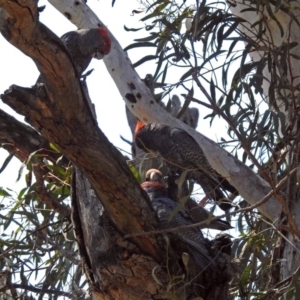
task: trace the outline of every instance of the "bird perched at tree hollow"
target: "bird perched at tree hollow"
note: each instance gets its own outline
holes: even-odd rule
[[[138,120],[135,131],[135,142],[137,146],[147,152],[159,153],[169,167],[179,173],[188,170],[187,175],[187,179],[191,179],[197,182],[201,186],[207,197],[217,202],[220,207],[224,210],[230,209],[231,205],[228,199],[224,194],[222,190],[237,194],[237,190],[224,178],[215,171],[208,162],[201,148],[195,140],[186,132],[178,128],[173,128],[169,126],[156,123],[146,124]]]
[[[188,212],[183,208],[177,212],[174,216],[170,217],[171,214],[177,206],[177,203],[167,197],[167,191],[164,185],[163,185],[158,182],[149,181],[141,184],[141,186],[147,193],[151,201],[152,206],[161,223],[162,229],[167,229],[174,228],[194,223]],[[182,244],[185,249],[180,249],[190,254],[201,270],[205,269],[212,273],[215,264],[209,253],[207,246],[207,242],[204,237],[200,229],[195,227],[196,228],[179,229],[169,234],[176,240],[177,245]]]
[[[193,199],[189,197],[185,203],[185,207],[189,212],[194,223],[199,223],[204,221],[208,222],[200,228],[208,228],[218,230],[222,230],[220,231],[227,230],[233,228],[229,222],[220,219],[214,220],[209,220],[215,216],[201,206]],[[178,190],[177,183],[175,188],[173,187],[166,187],[166,185],[162,174],[159,170],[155,169],[149,169],[146,173],[145,180],[148,181],[157,182],[161,184],[167,188],[168,197],[172,198],[170,195],[170,188],[174,189],[176,190],[171,192],[172,195],[176,194],[177,196],[176,203],[180,202],[178,198]]]
[[[90,62],[92,58],[102,59],[104,55],[108,54],[110,50],[111,46],[111,41],[109,37],[108,32],[104,26],[100,26],[100,27],[88,29],[82,29],[75,31],[71,31],[64,34],[61,39],[68,51],[72,59],[79,74],[81,74],[86,69]]]

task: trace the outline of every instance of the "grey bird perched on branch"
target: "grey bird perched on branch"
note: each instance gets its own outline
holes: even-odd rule
[[[159,219],[163,229],[169,229],[192,224],[194,223],[189,213],[183,208],[174,214],[177,203],[175,202],[167,196],[167,191],[164,185],[163,185],[158,182],[148,181],[141,184],[141,186],[147,193],[151,201],[152,206]],[[174,248],[179,247],[182,252],[186,252],[191,255],[201,270],[206,270],[211,273],[214,272],[215,263],[209,252],[207,245],[209,245],[199,228],[193,227],[195,228],[179,229],[174,232],[170,233],[175,241]]]
[[[111,41],[108,35],[108,33],[104,26],[100,26],[102,27],[87,29],[83,29],[75,31],[71,31],[64,34],[61,39],[68,51],[72,59],[79,74],[81,74],[88,66],[92,58],[101,59],[105,55],[109,53],[111,46]]]
[[[155,123],[147,125],[141,121],[138,120],[135,131],[135,142],[137,146],[147,152],[159,153],[169,167],[179,173],[184,171],[188,171],[186,177],[195,181],[201,186],[208,198],[212,199],[219,205],[221,209],[226,210],[230,209],[231,205],[228,198],[223,194],[226,191],[237,194],[237,190],[224,178],[215,171],[208,162],[201,148],[195,140],[186,132],[178,128],[173,128],[166,125]]]
[[[185,203],[185,207],[189,212],[194,223],[198,223],[200,222],[207,221],[207,223],[200,228],[207,228],[219,230],[224,231],[222,230],[227,230],[233,228],[229,222],[220,219],[216,220],[209,220],[215,216],[198,204],[197,205],[196,201],[189,197]],[[166,187],[166,185],[162,174],[159,170],[155,169],[151,169],[146,172],[145,180],[147,181],[158,182]],[[175,198],[173,195],[177,194],[177,201],[178,197],[178,189],[176,184],[176,187],[167,187],[168,195],[170,197],[173,199],[172,196]],[[169,190],[172,189],[172,191]]]
[[[74,64],[79,76],[84,72],[93,58],[102,59],[104,55],[109,54],[111,46],[111,41],[109,37],[108,32],[104,26],[100,26],[100,27],[88,29],[84,29],[73,31],[68,32],[61,36],[61,40],[63,43],[69,54],[71,59]],[[40,86],[47,81],[40,75],[37,80],[37,84]]]

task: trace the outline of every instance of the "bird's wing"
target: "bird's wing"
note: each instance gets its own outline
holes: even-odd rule
[[[190,228],[177,231],[171,234],[185,243],[189,251],[202,269],[207,267],[211,268],[214,266],[214,262],[209,254],[209,252],[206,246],[206,241],[203,236],[201,231],[197,228]],[[179,210],[171,219],[170,214],[176,209],[177,203],[166,197],[153,200],[152,203],[153,207],[157,214],[161,222],[163,229],[166,229],[178,227],[186,225],[193,224],[193,221],[190,216],[188,212],[184,209]]]
[[[204,173],[213,181],[220,185],[224,189],[229,191],[233,193],[237,192],[235,188],[224,178],[214,170],[207,160],[205,155],[199,144],[194,140],[194,138],[184,131],[180,129],[176,128],[172,128],[170,132],[171,138],[174,143],[179,145],[178,150],[182,156],[184,156],[186,161],[193,162],[196,168]]]

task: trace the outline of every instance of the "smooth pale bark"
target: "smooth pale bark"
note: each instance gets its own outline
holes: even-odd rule
[[[255,204],[265,196],[271,189],[270,185],[250,169],[212,141],[198,132],[194,130],[169,114],[156,103],[150,91],[142,81],[134,69],[128,57],[111,33],[112,47],[110,54],[104,57],[104,62],[120,93],[127,106],[134,115],[147,123],[156,122],[184,129],[197,141],[203,150],[209,162],[215,170],[227,179],[232,185],[236,187],[242,197],[250,204]],[[57,0],[47,0],[80,29],[85,28],[93,28],[102,23],[98,18],[83,1],[76,1],[76,6],[72,0],[67,0],[63,1]],[[277,219],[282,209],[280,203],[275,197],[271,197],[267,202],[257,208],[260,212],[273,221]]]

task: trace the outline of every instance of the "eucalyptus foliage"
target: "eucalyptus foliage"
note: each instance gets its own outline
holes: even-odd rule
[[[234,3],[222,1],[177,1],[160,0],[156,1],[139,1],[146,14],[141,20],[145,26],[138,28],[129,28],[125,25],[124,30],[137,32],[135,41],[124,49],[130,53],[134,49],[141,49],[146,54],[132,65],[136,68],[146,63],[154,66],[152,89],[158,102],[164,101],[168,110],[171,94],[180,94],[184,102],[179,118],[191,103],[202,111],[212,128],[227,127],[227,136],[219,136],[220,145],[249,165],[274,188],[290,169],[286,148],[294,145],[299,100],[298,93],[299,87],[288,80],[290,58],[299,59],[297,55],[289,53],[297,44],[287,42],[278,47],[271,43],[266,37],[267,26],[263,17],[258,21],[252,32],[241,31],[247,21],[232,14],[230,8]],[[17,193],[1,187],[0,260],[0,291],[3,283],[11,286],[1,295],[1,299],[88,299],[87,286],[77,250],[69,213],[70,207],[70,186],[72,167],[63,157],[53,159],[52,153],[56,153],[57,149],[47,149],[49,154],[34,152],[24,163],[19,175],[26,177],[26,186]],[[238,299],[268,299],[285,294],[290,298],[298,286],[293,277],[287,282],[280,283],[276,243],[281,234],[276,227],[264,220],[254,209],[236,214],[238,233],[232,248],[239,270],[232,283],[231,294]],[[266,1],[262,4],[252,0],[247,2],[252,11],[263,5],[266,9],[269,17],[277,23],[279,33],[283,31],[281,23],[274,14],[279,9],[290,15],[293,8],[279,1]],[[268,68],[271,75],[268,95],[263,92],[263,68]],[[59,211],[47,206],[47,197],[67,208]],[[295,190],[298,182],[288,181],[282,192]],[[34,173],[34,165],[37,160],[43,163],[43,174]],[[241,197],[234,201],[237,209],[249,206]],[[255,51],[261,54],[259,61],[252,61],[248,55]],[[12,153],[0,168],[0,172],[9,166]],[[288,118],[282,107],[291,107]],[[139,18],[139,11],[134,11],[135,17]]]

